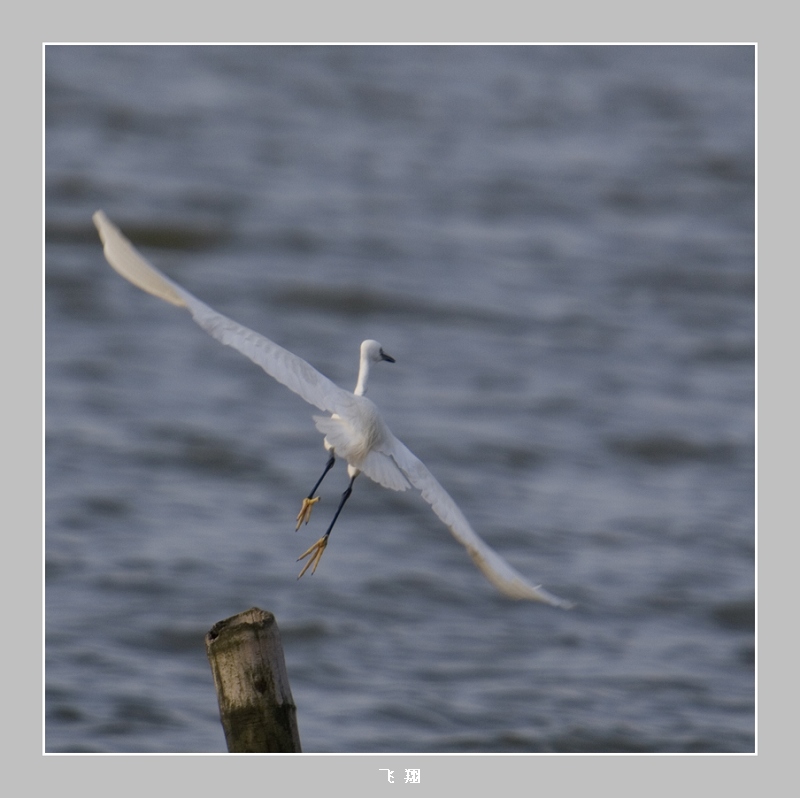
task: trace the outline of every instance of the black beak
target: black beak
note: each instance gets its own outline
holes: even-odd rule
[[[391,363],[395,363],[396,362],[394,358],[387,354],[386,354],[381,348],[380,353],[381,360],[386,361]]]

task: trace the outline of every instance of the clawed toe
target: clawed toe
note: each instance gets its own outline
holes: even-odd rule
[[[297,560],[298,562],[309,556],[310,558],[304,566],[297,578],[300,579],[311,566],[311,573],[314,573],[327,545],[328,537],[329,536],[325,535],[302,554]]]
[[[320,497],[316,497],[312,498],[304,498],[300,511],[297,516],[296,521],[296,532],[304,522],[306,525],[309,521],[313,507],[320,499]]]

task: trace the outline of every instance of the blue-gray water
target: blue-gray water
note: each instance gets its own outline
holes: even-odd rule
[[[274,612],[281,630],[304,751],[330,752],[745,752],[754,750],[754,64],[752,47],[53,47],[46,50],[46,745],[50,752],[198,752],[226,750],[202,638],[215,622],[255,605]],[[526,575],[579,604],[570,612],[505,599],[492,588],[422,500],[358,480],[317,573],[297,581],[297,557],[323,530],[347,481],[341,463],[328,477],[311,524],[295,534],[294,516],[326,459],[309,407],[238,354],[214,342],[182,312],[132,288],[106,265],[89,217],[102,207],[164,270],[207,303],[295,351],[343,386],[354,386],[359,341],[376,337],[398,362],[374,370],[370,392],[393,430],[431,468],[484,538]]]

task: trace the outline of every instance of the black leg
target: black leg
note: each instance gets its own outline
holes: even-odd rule
[[[308,523],[313,506],[319,501],[319,497],[315,498],[315,494],[327,473],[332,468],[335,463],[335,456],[331,454],[322,474],[312,489],[308,497],[303,500],[301,508],[296,519],[296,532],[303,523]]]
[[[342,495],[339,505],[327,530],[323,537],[327,538],[329,535],[338,517],[342,510],[344,505],[352,493],[354,480],[358,474],[352,477],[348,486]]]
[[[322,482],[324,478],[330,470],[335,464],[335,456],[331,455],[326,465],[322,474],[312,489],[309,495],[308,494],[308,499],[312,499]]]
[[[308,562],[306,563],[298,576],[298,579],[302,577],[307,570],[311,567],[313,575],[326,547],[330,533],[343,507],[347,500],[351,495],[356,474],[351,478],[348,486],[342,495],[339,505],[329,527],[323,536],[305,552],[298,559],[299,562],[309,556]]]

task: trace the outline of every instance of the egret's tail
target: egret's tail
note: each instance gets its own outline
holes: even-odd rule
[[[141,289],[176,306],[187,306],[182,290],[142,257],[120,231],[107,217],[101,209],[93,213],[93,220],[104,246],[104,254],[110,265],[123,277]]]

